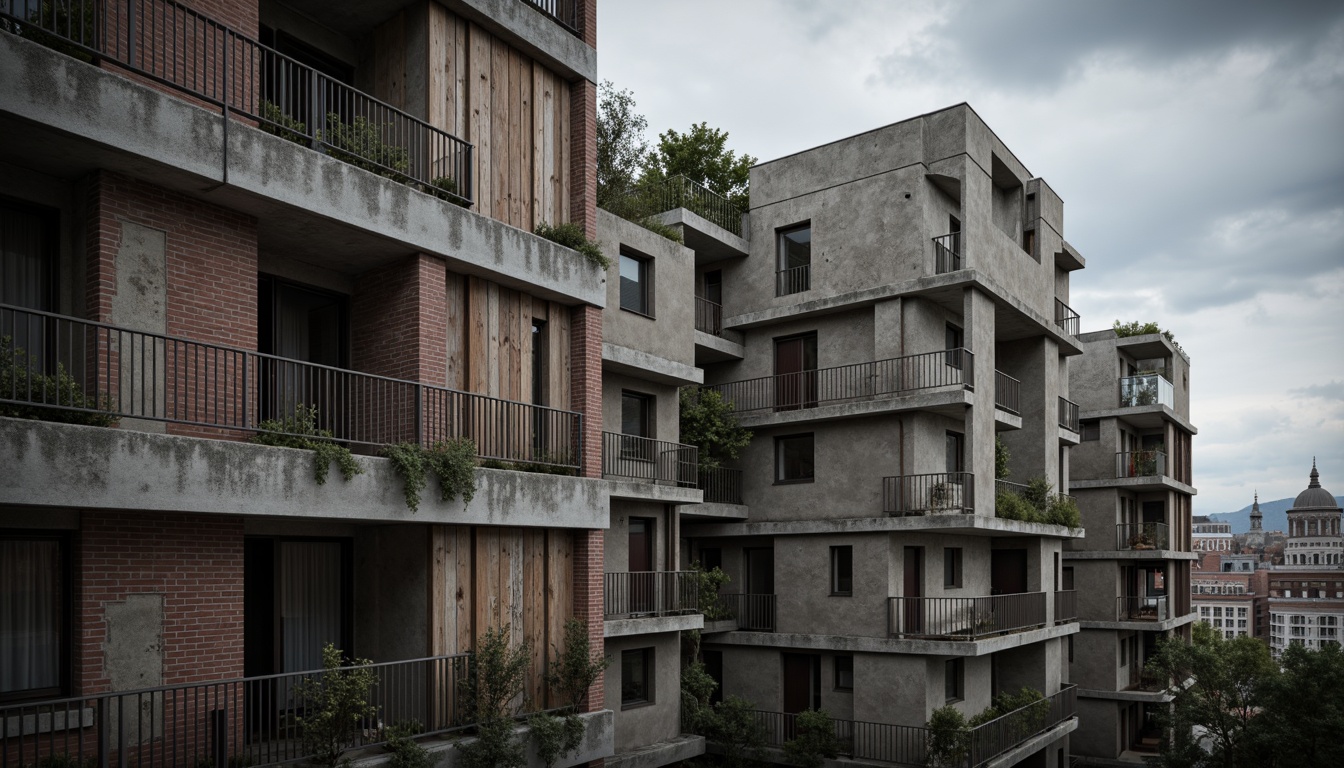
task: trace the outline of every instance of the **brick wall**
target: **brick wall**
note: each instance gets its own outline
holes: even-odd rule
[[[105,664],[105,645],[117,628],[107,625],[107,606],[134,594],[163,595],[162,668],[164,685],[242,677],[243,669],[243,524],[241,518],[178,514],[100,511],[83,514],[76,546],[74,586],[75,611],[72,674],[76,692],[85,695],[109,690],[111,683]]]
[[[444,260],[418,253],[401,262],[360,275],[351,304],[351,363],[356,370],[444,386],[447,376],[447,324],[446,269]]]
[[[589,239],[596,240],[596,113],[597,85],[581,80],[571,85],[570,113],[571,139],[570,164],[570,221],[581,225]]]
[[[570,409],[582,414],[583,422],[581,475],[585,477],[601,477],[602,383],[601,356],[602,328],[602,311],[597,307],[582,305],[571,309],[570,334],[571,338],[570,353],[571,399]]]
[[[574,531],[573,579],[574,617],[587,623],[590,645],[596,658],[604,657],[604,532],[600,530]],[[604,676],[599,676],[585,698],[584,711],[598,711],[605,707]]]

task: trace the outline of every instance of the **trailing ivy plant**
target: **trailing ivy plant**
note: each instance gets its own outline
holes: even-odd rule
[[[301,403],[296,405],[293,415],[278,419],[262,420],[258,426],[259,432],[251,438],[251,442],[262,445],[309,450],[315,454],[315,479],[319,485],[324,484],[328,476],[331,462],[336,462],[344,480],[348,481],[365,470],[355,459],[349,449],[334,442],[331,431],[317,428],[318,410],[316,405],[307,407]]]
[[[809,709],[797,715],[795,722],[796,736],[784,744],[784,750],[792,762],[804,768],[821,768],[827,758],[833,759],[837,757],[841,748],[840,740],[836,736],[834,722],[827,711],[823,709],[815,710]]]
[[[737,459],[752,439],[752,432],[741,427],[731,402],[725,400],[717,390],[687,387],[681,389],[679,395],[679,435],[683,443],[698,446],[699,470],[704,471],[720,467],[724,461]]]
[[[512,647],[509,642],[510,625],[489,629],[477,639],[469,674],[460,683],[467,710],[476,722],[476,740],[471,743],[458,743],[457,748],[461,753],[461,763],[467,768],[521,768],[527,763],[525,746],[515,733],[514,721],[525,686],[527,672],[531,663],[530,645],[526,642]]]
[[[606,271],[612,264],[611,259],[603,253],[599,245],[587,238],[583,230],[576,223],[566,223],[554,226],[543,221],[538,224],[534,230],[534,234],[579,252],[591,263]]]
[[[370,692],[377,682],[375,674],[369,666],[372,662],[366,659],[355,659],[352,666],[343,665],[341,651],[329,642],[322,649],[324,673],[320,676],[304,677],[294,688],[295,700],[303,703],[302,713],[297,720],[302,732],[303,750],[315,765],[332,766],[341,765],[343,753],[353,745],[367,722],[377,718],[378,708],[369,702]]]
[[[391,461],[394,468],[403,480],[405,502],[412,511],[418,511],[422,492],[427,483],[428,474],[432,473],[440,480],[440,500],[446,502],[461,496],[465,505],[473,499],[476,486],[475,475],[475,443],[465,437],[446,441],[437,441],[428,448],[410,442],[384,446],[382,454]]]
[[[27,401],[23,404],[0,403],[0,416],[91,426],[111,427],[118,423],[118,418],[111,413],[112,405],[109,399],[85,394],[78,382],[58,362],[55,372],[49,375],[38,373],[40,364],[30,359],[26,349],[14,347],[10,336],[2,336],[0,340],[0,398]]]

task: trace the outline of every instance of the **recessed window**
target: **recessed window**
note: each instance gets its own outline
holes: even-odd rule
[[[782,296],[810,290],[811,243],[811,230],[810,223],[778,231],[777,248],[777,296]]]
[[[0,302],[36,310],[49,311],[54,309],[54,298],[57,231],[57,216],[54,211],[30,206],[0,203]]]
[[[814,478],[814,442],[812,434],[805,434],[780,437],[776,438],[776,483],[798,482],[812,482]]]
[[[1100,441],[1100,422],[1095,420],[1091,421],[1081,422],[1080,427],[1080,442]]]
[[[962,367],[962,350],[965,346],[963,329],[950,323],[945,326],[945,337],[946,365],[959,369]]]
[[[838,691],[853,691],[853,657],[846,655],[838,655],[834,657],[834,688]]]
[[[957,473],[964,472],[964,434],[948,431],[946,435],[946,469],[948,473]]]
[[[964,699],[964,660],[960,658],[945,661],[945,698],[948,703]]]
[[[1035,249],[1036,233],[1034,229],[1029,229],[1024,232],[1023,237],[1023,242],[1022,246],[1024,251],[1031,255],[1035,256]]]
[[[58,534],[46,535],[26,533],[10,535],[0,533],[0,573],[4,574],[4,587],[0,589],[0,638],[4,638],[4,653],[0,654],[0,701],[59,696],[65,688],[67,675],[68,558],[64,538]]]
[[[831,562],[831,595],[852,595],[853,589],[852,578],[853,550],[852,546],[834,546],[830,548]]]
[[[622,434],[643,437],[653,437],[652,421],[653,403],[652,396],[634,392],[622,391]]]
[[[654,651],[653,647],[623,651],[621,662],[621,704],[625,709],[654,703],[653,678],[652,673],[653,669]]]
[[[623,252],[619,258],[620,290],[620,305],[622,309],[649,316],[653,314],[651,283],[651,260],[633,256]]]
[[[962,586],[962,564],[963,548],[944,548],[944,587],[949,588]]]

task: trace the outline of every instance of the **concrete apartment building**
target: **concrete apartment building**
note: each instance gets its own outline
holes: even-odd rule
[[[1031,687],[1049,697],[1050,714],[1018,739],[993,739],[990,727],[976,732],[969,764],[1064,766],[1075,721],[1068,641],[1078,630],[1060,556],[1078,529],[996,518],[995,440],[1000,436],[1011,452],[1012,480],[1044,477],[1057,487],[1068,485],[1069,448],[1078,442],[1076,414],[1068,400],[1068,361],[1082,353],[1075,315],[1067,307],[1070,273],[1083,267],[1083,259],[1063,239],[1063,202],[1043,180],[1032,175],[969,106],[959,105],[760,164],[751,171],[751,208],[739,235],[677,211],[696,255],[697,357],[707,386],[720,392],[755,436],[741,459],[683,520],[683,561],[722,567],[732,579],[719,598],[730,619],[705,622],[701,652],[724,693],[751,700],[777,748],[792,732],[795,713],[822,706],[838,721],[848,759],[924,764],[924,726],[932,711],[950,703],[969,717],[984,711],[995,694]]]
[[[1162,639],[1178,635],[1189,638],[1189,624],[1197,618],[1191,609],[1190,565],[1197,557],[1192,548],[1191,500],[1196,491],[1191,482],[1191,440],[1197,429],[1189,422],[1189,358],[1163,334],[1120,337],[1112,330],[1083,334],[1084,355],[1070,362],[1070,388],[1080,408],[1081,443],[1071,453],[1069,486],[1082,511],[1086,537],[1068,542],[1064,553],[1066,585],[1078,590],[1081,633],[1074,639],[1072,677],[1078,687],[1080,726],[1072,741],[1075,755],[1088,765],[1130,764],[1156,752],[1161,738],[1152,716],[1166,704],[1165,681],[1144,677],[1143,665]]]
[[[564,764],[639,754],[643,765],[660,764],[704,749],[678,727],[678,631],[700,624],[663,584],[637,580],[624,605],[604,603],[604,574],[678,570],[678,504],[695,504],[702,494],[676,474],[696,459],[683,451],[664,472],[662,446],[623,437],[623,391],[649,396],[644,437],[676,443],[676,386],[697,383],[691,314],[661,292],[692,281],[693,253],[617,223],[613,237],[658,263],[658,332],[614,311],[623,282],[573,251],[531,234],[536,223],[574,222],[593,240],[603,227],[594,203],[596,1],[445,0],[335,4],[295,0],[212,0],[187,7],[164,0],[101,3],[0,2],[0,252],[0,335],[6,336],[3,412],[20,416],[36,404],[44,420],[0,417],[0,638],[0,717],[4,759],[24,765],[55,756],[126,755],[166,766],[241,755],[258,764],[301,756],[286,724],[297,711],[290,674],[319,667],[323,641],[378,663],[380,723],[414,719],[435,734],[462,724],[455,696],[467,653],[486,630],[505,626],[534,649],[525,698],[534,708],[556,704],[541,675],[569,617],[586,621],[592,642],[615,662],[587,697],[584,744]],[[441,501],[433,477],[414,512],[383,446],[472,437],[480,461],[473,500]],[[249,443],[263,420],[291,417],[299,405],[354,454],[362,475],[315,480],[313,453]],[[73,424],[82,405],[103,424]],[[168,690],[129,697],[110,694],[161,686]]]

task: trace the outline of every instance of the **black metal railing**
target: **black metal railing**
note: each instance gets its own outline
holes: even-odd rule
[[[995,370],[995,407],[1016,415],[1020,414],[1020,391],[1021,385],[1020,381],[1013,377],[1000,371]]]
[[[115,419],[149,420],[208,428],[200,433],[215,436],[218,430],[241,432],[266,431],[306,436],[295,416],[311,417],[311,427],[329,432],[332,439],[346,444],[378,447],[410,441],[425,446],[460,437],[473,440],[479,459],[579,468],[582,420],[581,414],[270,355],[0,304],[0,402],[9,406],[0,410],[78,411]]]
[[[1166,595],[1160,596],[1122,596],[1117,598],[1117,616],[1119,621],[1164,621],[1168,615],[1168,599]]]
[[[468,205],[473,202],[472,145],[172,0],[62,0],[56,3],[33,0],[0,0],[0,27],[86,61],[105,61],[177,90],[201,102],[255,121],[263,130],[322,151],[358,167],[383,175],[445,199]]]
[[[974,474],[966,472],[953,472],[898,476],[890,476],[882,478],[884,513],[895,516],[956,513],[970,514],[974,513]]]
[[[1059,426],[1072,431],[1076,433],[1080,432],[1079,405],[1063,397],[1059,397],[1058,401],[1059,409]]]
[[[684,208],[700,216],[736,236],[742,235],[742,212],[737,206],[722,195],[683,175],[675,175],[667,179],[655,189],[657,211],[661,212]]]
[[[559,24],[575,36],[582,37],[582,14],[583,0],[521,0],[526,4],[533,7]]]
[[[1163,405],[1174,409],[1174,385],[1161,374],[1150,373],[1118,378],[1119,392],[1118,397],[1119,407],[1128,407],[1152,405]]]
[[[657,440],[650,438],[603,431],[602,471],[604,476],[625,478],[690,488],[696,487],[698,467],[698,447]]]
[[[967,764],[973,768],[985,764],[1031,738],[1072,718],[1076,713],[1076,686],[1064,685],[1058,692],[1039,701],[1022,707],[974,728],[971,733]]]
[[[941,274],[956,271],[963,269],[963,259],[961,251],[961,232],[955,232],[932,238],[935,256],[935,274]]]
[[[810,263],[792,268],[777,270],[776,275],[776,296],[784,296],[810,290]]]
[[[722,306],[701,296],[695,296],[695,329],[702,332],[717,336],[722,334]]]
[[[691,613],[699,611],[699,573],[692,571],[649,571],[645,572],[609,572],[604,574],[604,614],[606,618]]]
[[[1075,337],[1080,333],[1080,316],[1067,305],[1057,298],[1055,300],[1055,324],[1067,335]]]
[[[769,594],[720,593],[718,597],[718,613],[736,621],[739,629],[749,631],[774,632],[776,627],[776,595]]]
[[[1126,452],[1117,452],[1116,457],[1116,478],[1161,477],[1166,476],[1166,453],[1152,449]]]
[[[1166,523],[1150,522],[1141,523],[1122,523],[1116,525],[1117,533],[1116,546],[1118,550],[1164,550],[1169,548],[1169,527]]]
[[[1077,606],[1077,590],[1063,590],[1054,592],[1054,623],[1059,624],[1075,621],[1078,617]]]
[[[970,640],[1044,627],[1046,623],[1046,592],[973,597],[889,597],[889,634],[895,637]]]
[[[717,391],[738,413],[762,410],[792,410],[815,407],[821,404],[870,399],[923,389],[951,386],[974,388],[974,355],[967,349],[952,349],[871,362],[742,380],[706,387]]]
[[[5,766],[57,765],[144,766],[257,765],[295,763],[311,756],[303,749],[303,728],[299,717],[313,710],[308,701],[328,672],[314,671],[167,686],[0,707],[0,759]],[[450,733],[473,725],[462,684],[472,672],[471,655],[461,654],[368,665],[359,669],[372,672],[375,682],[366,701],[376,713],[362,722],[355,746],[373,746],[387,740],[385,727],[416,720],[425,735]]]
[[[701,469],[698,475],[698,486],[703,492],[703,501],[708,503],[744,504],[742,486],[743,474],[741,469],[721,467],[709,469]]]

